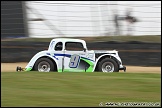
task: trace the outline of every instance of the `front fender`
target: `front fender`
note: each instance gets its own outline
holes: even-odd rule
[[[53,54],[53,57],[50,53],[50,51],[49,53],[46,49],[46,51],[42,51],[37,53],[37,54],[34,55],[25,68],[25,71],[29,71],[32,70],[33,67],[35,63],[39,58],[44,57],[49,57],[54,60],[58,68],[58,63],[57,59]]]

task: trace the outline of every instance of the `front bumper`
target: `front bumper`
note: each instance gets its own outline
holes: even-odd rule
[[[17,66],[16,71],[25,71],[25,68],[20,68],[22,67]]]
[[[123,68],[119,68],[119,70],[124,70],[125,73],[126,71],[126,66],[121,67]]]
[[[32,69],[32,67],[27,67],[23,68],[18,66],[16,67],[16,71],[31,71]]]

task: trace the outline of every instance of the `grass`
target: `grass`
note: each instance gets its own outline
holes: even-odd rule
[[[157,35],[158,36],[154,35],[156,36],[152,35],[154,36],[150,35],[152,36],[106,36],[90,37],[64,37],[67,38],[71,38],[82,39],[86,41],[87,42],[91,42],[106,41],[114,41],[121,42],[136,41],[142,42],[157,43],[161,43],[161,36]],[[0,41],[21,41],[25,42],[23,41],[27,42],[25,41],[29,42],[27,41],[40,42],[50,42],[52,38],[13,38],[9,39],[4,39]]]
[[[74,72],[68,73],[57,73],[25,72],[1,72],[1,106],[12,106],[16,107],[25,106],[44,106],[48,107],[53,106],[53,107],[60,106],[67,106],[65,107],[74,106],[78,107],[83,106],[91,106],[98,107],[100,102],[145,102],[161,102],[161,74],[149,73],[97,73],[99,72],[91,73],[78,73]]]

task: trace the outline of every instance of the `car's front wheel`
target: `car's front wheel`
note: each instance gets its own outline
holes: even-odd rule
[[[34,66],[34,70],[36,71],[43,72],[47,72],[54,71],[54,65],[52,61],[50,59],[46,58],[41,58],[37,60]]]
[[[113,59],[109,58],[106,58],[104,59],[99,62],[98,69],[100,72],[119,72],[119,68],[118,65]]]

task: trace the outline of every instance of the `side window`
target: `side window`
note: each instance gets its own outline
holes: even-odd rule
[[[63,43],[62,42],[58,42],[55,47],[56,52],[57,51],[61,51],[63,47]]]
[[[83,51],[83,47],[82,43],[78,42],[66,42],[65,45],[65,49],[71,51]]]

